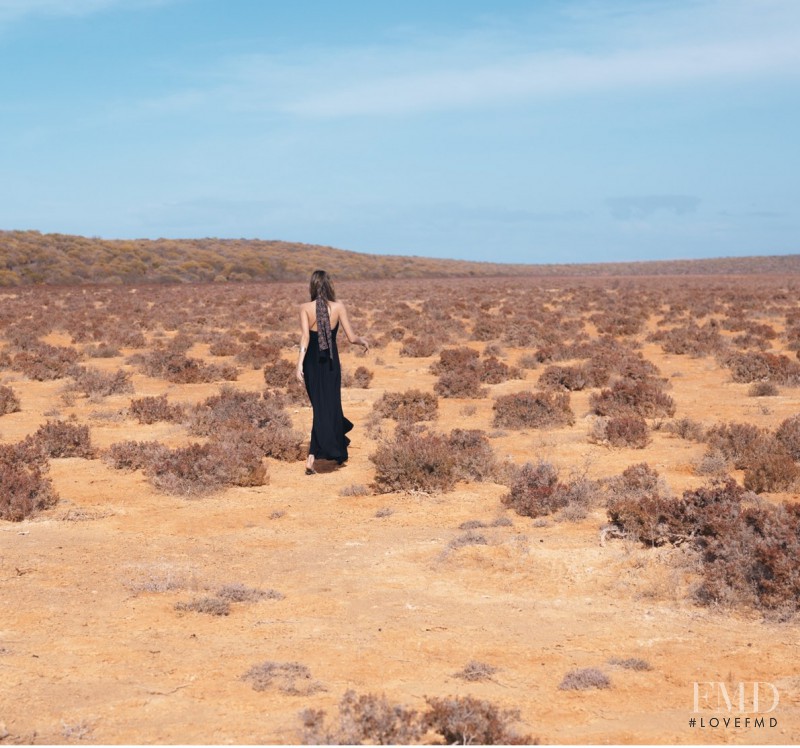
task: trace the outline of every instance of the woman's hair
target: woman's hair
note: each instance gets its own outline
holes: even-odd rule
[[[314,302],[319,296],[328,301],[336,301],[335,293],[332,282],[327,272],[323,270],[315,270],[311,276],[309,287],[310,297]]]

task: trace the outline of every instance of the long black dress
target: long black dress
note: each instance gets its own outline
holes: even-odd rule
[[[313,408],[313,421],[309,451],[317,459],[333,460],[341,464],[349,458],[347,448],[351,440],[346,435],[354,426],[343,414],[341,400],[341,370],[336,339],[336,335],[339,327],[338,323],[332,330],[329,356],[321,357],[318,332],[310,331],[309,345],[303,361],[303,372],[306,389]]]

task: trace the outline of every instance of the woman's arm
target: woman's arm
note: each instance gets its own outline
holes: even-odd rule
[[[301,336],[298,361],[296,372],[296,377],[300,383],[304,383],[303,368],[303,361],[308,347],[310,335],[308,319],[305,311],[301,306],[300,311],[300,318]]]
[[[365,351],[369,349],[369,344],[365,337],[356,336],[350,324],[345,306],[341,303],[339,311],[339,318],[349,342],[361,345],[365,348]]]

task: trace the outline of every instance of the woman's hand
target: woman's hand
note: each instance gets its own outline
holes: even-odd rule
[[[369,343],[366,338],[362,337],[359,340],[360,346],[361,344],[364,348],[364,353],[368,352],[369,348]]]
[[[304,377],[302,368],[299,364],[296,370],[296,377],[298,381],[302,384],[304,384]]]

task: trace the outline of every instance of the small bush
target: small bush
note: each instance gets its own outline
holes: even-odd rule
[[[775,438],[795,461],[800,461],[800,414],[786,419],[779,425],[775,434]]]
[[[370,370],[363,366],[358,366],[353,375],[353,386],[357,388],[368,389],[374,376],[374,374]]]
[[[589,377],[584,367],[580,366],[561,366],[551,365],[546,368],[539,377],[538,383],[540,387],[560,390],[577,391],[582,390],[589,385]]]
[[[539,743],[530,736],[517,733],[512,725],[520,719],[519,710],[501,709],[490,702],[469,696],[440,698],[425,697],[429,708],[423,718],[426,726],[441,735],[446,744],[477,745],[527,745]]]
[[[489,680],[499,669],[495,667],[475,660],[470,660],[461,671],[454,674],[455,677],[468,681],[476,681]]]
[[[188,357],[182,352],[166,348],[159,348],[143,356],[138,355],[134,360],[138,362],[143,373],[148,376],[162,378],[173,383],[183,384],[192,383],[209,383],[222,380],[231,381],[236,380],[238,376],[238,369],[228,364],[206,364],[202,360]]]
[[[515,367],[511,367],[493,356],[491,356],[480,363],[479,375],[480,381],[486,384],[496,384],[501,383],[510,379],[519,379],[523,378],[522,372]]]
[[[671,397],[664,392],[660,383],[654,379],[636,380],[628,378],[624,378],[616,381],[611,387],[590,395],[590,406],[597,415],[614,417],[637,416],[648,418],[673,416],[675,411],[675,404]]]
[[[121,369],[114,372],[104,372],[100,370],[83,367],[77,367],[70,373],[75,382],[69,386],[67,390],[80,392],[88,397],[104,397],[117,394],[124,394],[133,392],[133,386],[130,373]]]
[[[434,391],[439,395],[446,398],[479,398],[485,396],[487,389],[481,386],[481,373],[477,363],[475,366],[461,370],[443,371],[434,385]]]
[[[186,602],[176,602],[174,610],[195,612],[218,616],[227,616],[230,612],[230,602],[216,597],[202,597]]]
[[[281,593],[275,590],[262,590],[257,588],[253,588],[240,584],[227,584],[219,588],[216,593],[216,597],[231,603],[254,602],[267,599],[274,600],[282,600],[285,596]]]
[[[537,464],[529,462],[522,466],[512,483],[508,494],[503,497],[502,502],[522,516],[537,517],[549,514],[567,505],[568,501],[566,486],[560,483],[558,471],[551,463],[540,460]]]
[[[130,407],[130,413],[140,424],[152,424],[158,422],[181,422],[185,416],[185,408],[180,405],[172,405],[168,403],[167,394],[155,397],[145,397],[131,400]]]
[[[417,389],[412,389],[402,392],[386,392],[373,404],[373,410],[383,417],[391,418],[399,422],[407,422],[414,423],[420,421],[436,419],[438,412],[438,399],[434,394],[423,392]]]
[[[357,497],[370,495],[370,490],[365,486],[361,484],[352,484],[352,485],[344,487],[339,491],[339,495],[345,497]]]
[[[558,687],[561,690],[577,690],[600,689],[610,688],[611,682],[606,674],[596,668],[578,668],[567,672]]]
[[[800,383],[800,365],[790,360],[787,356],[755,351],[733,353],[724,359],[723,364],[730,368],[733,381],[740,383],[749,383],[761,381],[770,381],[774,383],[794,386]]]
[[[695,441],[703,441],[705,438],[705,430],[702,424],[687,417],[686,417],[664,424],[664,430],[686,440]]]
[[[475,429],[453,429],[447,437],[449,447],[456,460],[456,473],[459,478],[466,480],[480,481],[489,480],[496,474],[496,459],[488,438],[483,431]]]
[[[700,476],[709,476],[720,477],[727,476],[730,471],[730,463],[723,453],[718,450],[709,450],[699,459],[693,464],[694,472]]]
[[[443,435],[401,432],[392,440],[381,443],[376,452],[370,458],[376,468],[374,483],[376,490],[381,493],[408,490],[435,492],[452,490],[457,479],[457,463],[447,439]]]
[[[777,396],[779,393],[778,387],[772,382],[754,382],[748,389],[748,396],[753,397],[768,397]]]
[[[0,445],[0,519],[8,521],[21,521],[56,504],[59,498],[50,481],[44,474],[44,467],[38,460],[30,458],[24,445]]]
[[[639,449],[643,449],[649,444],[650,440],[648,425],[641,416],[632,416],[610,417],[605,424],[605,438],[612,447],[629,447]]]
[[[0,415],[3,415],[15,412],[19,412],[21,409],[21,403],[15,392],[11,387],[5,386],[0,386]]]
[[[432,336],[424,336],[420,338],[412,337],[405,341],[400,351],[400,356],[419,358],[433,356],[439,348],[436,338]]]
[[[493,425],[499,427],[522,429],[523,428],[542,428],[571,425],[576,421],[570,406],[569,394],[544,391],[536,392],[524,391],[498,397],[495,401],[493,407],[494,412]]]
[[[78,457],[90,459],[95,457],[95,452],[91,445],[89,427],[64,421],[47,421],[28,439],[34,447],[42,451],[45,456],[54,458],[71,457]]]
[[[339,702],[338,726],[325,726],[325,711],[306,709],[300,715],[303,724],[302,739],[304,744],[317,745],[358,745],[362,744],[393,745],[406,745],[414,743],[420,739],[425,728],[416,711],[402,706],[390,704],[385,696],[369,694],[359,696],[352,690],[348,690]]]
[[[306,666],[296,662],[282,662],[266,661],[252,667],[242,676],[242,680],[249,682],[255,691],[264,691],[272,687],[276,687],[282,692],[292,695],[309,695],[325,689],[318,681],[314,681],[310,671]]]
[[[80,358],[80,353],[72,347],[58,347],[36,341],[25,349],[15,354],[12,360],[11,366],[31,379],[42,381],[56,380],[68,376],[76,363]]]
[[[752,424],[731,422],[715,424],[707,433],[706,439],[710,449],[717,451],[730,461],[736,469],[747,469],[753,461],[754,456],[763,451],[769,435],[762,429]]]
[[[110,463],[115,469],[130,470],[136,470],[143,469],[154,462],[165,457],[169,452],[169,448],[157,441],[140,442],[130,440],[112,444],[103,456],[104,460]]]
[[[744,475],[744,487],[756,493],[780,491],[790,489],[800,477],[800,470],[793,460],[790,454],[781,446],[780,442],[774,441],[774,448],[767,448],[760,450],[752,456]]]
[[[264,379],[267,384],[274,387],[292,387],[296,382],[296,365],[286,359],[280,358],[271,364],[267,364],[264,368]]]
[[[649,662],[640,658],[621,658],[613,657],[608,660],[608,664],[626,669],[637,671],[649,671],[653,669]]]

